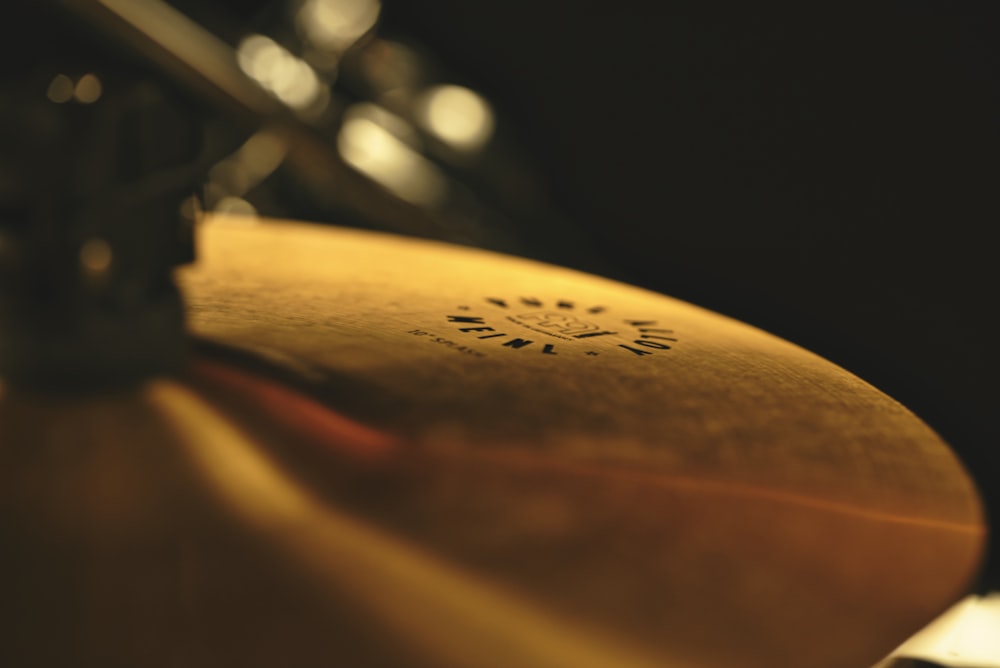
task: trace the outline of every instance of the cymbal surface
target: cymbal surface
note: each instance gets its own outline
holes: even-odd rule
[[[761,331],[677,300],[577,272],[479,251],[370,233],[293,223],[214,218],[201,227],[201,259],[180,277],[190,305],[190,328],[196,336],[253,363],[247,366],[304,391],[305,401],[329,406],[384,437],[371,453],[337,452],[334,464],[302,466],[299,473],[354,521],[392,540],[398,555],[428,555],[447,586],[405,590],[399,596],[466,640],[447,641],[386,608],[377,587],[349,588],[348,598],[385,626],[392,641],[426,654],[430,665],[469,665],[478,638],[520,665],[583,665],[533,644],[531,629],[550,628],[549,638],[593,639],[622,665],[717,666],[869,666],[965,592],[978,566],[985,536],[976,490],[949,449],[932,431],[898,403],[831,363]],[[295,409],[269,417],[251,408],[253,391],[223,374],[210,381],[247,428],[263,419],[295,429],[307,423]],[[475,590],[472,600],[503,614],[446,614],[448,595]],[[343,548],[330,544],[330,564]]]
[[[0,568],[6,588],[0,607],[0,662],[5,665],[160,666],[486,666],[834,668],[872,665],[967,590],[981,558],[985,528],[975,488],[945,443],[906,409],[846,371],[771,335],[688,304],[593,276],[490,253],[382,235],[295,223],[214,217],[200,229],[202,258],[180,277],[189,301],[195,353],[186,374],[118,393],[58,396],[9,391],[0,397]]]

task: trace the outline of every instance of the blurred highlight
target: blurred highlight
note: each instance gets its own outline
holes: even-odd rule
[[[258,216],[258,212],[255,206],[245,199],[233,196],[227,196],[220,198],[213,208],[214,211],[249,218],[254,218]]]
[[[237,61],[243,71],[269,93],[291,109],[309,115],[317,115],[325,109],[329,99],[329,90],[309,64],[294,55],[285,48],[270,38],[263,35],[255,34],[244,38],[237,47]]]
[[[89,73],[82,76],[78,81],[74,82],[72,78],[65,74],[58,74],[51,81],[46,92],[47,98],[54,103],[61,104],[73,101],[83,104],[91,104],[98,101],[103,93],[103,87],[99,78],[95,74]]]
[[[243,197],[281,166],[287,153],[287,145],[283,137],[270,131],[260,131],[253,135],[235,152],[217,163],[210,169],[205,190],[206,204],[210,210],[252,216],[257,214],[255,207]]]
[[[296,15],[296,26],[301,37],[313,47],[326,51],[343,52],[374,27],[379,16],[381,8],[379,0],[304,0]]]
[[[105,239],[94,237],[86,241],[81,247],[79,255],[80,268],[85,279],[91,282],[103,283],[111,270],[114,258],[112,247]]]
[[[77,101],[84,104],[90,104],[99,100],[103,92],[103,88],[100,80],[95,74],[85,74],[77,83],[74,90],[74,96]]]
[[[47,91],[47,96],[49,100],[60,105],[73,99],[75,90],[75,85],[71,78],[64,74],[58,74],[51,82]]]
[[[491,107],[479,94],[465,87],[454,85],[442,85],[431,88],[422,94],[418,103],[418,118],[422,126],[431,134],[454,149],[471,152],[481,149],[489,140],[493,133],[495,121]]]
[[[445,177],[434,165],[405,142],[402,138],[410,138],[411,130],[407,122],[376,105],[365,103],[355,105],[348,110],[338,136],[338,148],[344,160],[353,168],[372,179],[402,199],[421,206],[433,206],[442,202],[446,196],[447,184]]]
[[[933,662],[955,667],[1000,668],[1000,591],[984,596],[971,596],[962,600],[892,653],[891,658],[907,658]],[[894,665],[890,659],[875,668],[882,668]]]

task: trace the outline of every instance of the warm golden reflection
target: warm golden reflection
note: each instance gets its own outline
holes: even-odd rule
[[[59,74],[53,78],[47,90],[47,96],[50,101],[60,104],[68,102],[73,99],[75,88],[74,83],[70,77],[64,74]]]
[[[68,75],[62,74],[56,75],[49,84],[46,93],[48,99],[52,102],[62,104],[74,100],[82,104],[91,104],[99,100],[103,93],[103,86],[99,77],[92,73],[87,73],[75,82]]]
[[[415,204],[426,206],[433,206],[442,200],[446,192],[446,182],[439,170],[391,131],[398,126],[406,127],[405,122],[372,105],[357,105],[348,111],[338,137],[338,148],[345,161],[354,168],[377,182],[401,198]],[[397,122],[390,124],[389,118]]]
[[[94,237],[88,240],[82,245],[79,258],[81,267],[85,274],[91,276],[100,276],[106,274],[110,268],[113,260],[113,254],[111,246],[106,240]]]
[[[304,0],[296,16],[296,23],[299,31],[303,38],[316,48],[331,51],[343,51],[363,35],[374,27],[380,12],[380,2],[376,0]]]
[[[74,94],[75,99],[79,102],[85,104],[90,104],[99,100],[103,92],[103,88],[100,80],[95,74],[85,74],[76,84]]]
[[[494,116],[489,104],[477,93],[465,87],[453,85],[442,85],[431,88],[422,95],[418,105],[418,115],[421,123],[430,133],[456,150],[473,151],[482,147],[491,138],[494,128]]]
[[[318,108],[325,106],[329,92],[310,65],[291,53],[275,41],[263,35],[255,34],[242,39],[237,49],[237,60],[241,69],[267,91],[287,106],[299,112],[317,113]]]
[[[546,610],[318,500],[265,455],[266,449],[190,391],[173,383],[160,383],[151,388],[155,402],[174,428],[194,467],[223,504],[274,546],[312,573],[318,585],[343,597],[345,591],[355,599],[359,613],[374,614],[389,627],[386,637],[428,651],[436,658],[434,665],[509,667],[513,666],[598,668],[604,666],[634,668],[664,665],[632,647],[566,619],[558,619]]]

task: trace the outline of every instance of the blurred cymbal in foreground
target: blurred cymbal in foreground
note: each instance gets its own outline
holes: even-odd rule
[[[306,224],[217,217],[201,227],[201,260],[181,276],[198,351],[186,376],[111,397],[70,399],[10,394],[2,404],[5,573],[19,573],[5,613],[20,630],[6,646],[16,659],[33,651],[90,665],[169,665],[562,666],[870,666],[969,590],[981,557],[985,531],[976,491],[948,447],[908,410],[849,373],[785,341],[692,305],[597,277],[482,251]],[[47,637],[68,638],[58,646],[39,641]]]

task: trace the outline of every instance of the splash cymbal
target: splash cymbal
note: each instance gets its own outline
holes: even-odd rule
[[[201,227],[201,260],[181,276],[198,351],[187,375],[120,396],[79,400],[10,396],[0,407],[5,443],[35,442],[30,456],[5,447],[5,470],[22,472],[5,494],[23,547],[6,572],[42,560],[77,588],[77,609],[60,612],[63,626],[81,623],[79,653],[132,664],[297,665],[436,666],[870,666],[968,590],[985,542],[982,513],[972,482],[945,443],[906,408],[837,366],[759,330],[680,301],[601,278],[511,257],[411,239],[299,223],[216,217]],[[141,638],[130,644],[112,642],[121,627]],[[51,598],[65,590],[37,576]]]

